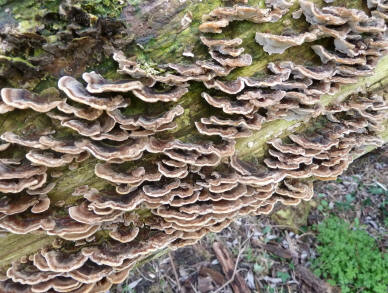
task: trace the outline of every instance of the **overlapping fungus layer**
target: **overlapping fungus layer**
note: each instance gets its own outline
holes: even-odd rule
[[[386,30],[387,8],[383,1],[371,0],[367,3],[372,12],[370,16],[359,10],[336,7],[319,8],[310,1],[299,0],[302,13],[311,26],[309,31],[293,35],[256,34],[256,41],[270,54],[282,53],[290,47],[322,38],[333,38],[333,52],[319,45],[311,46],[323,63],[318,66],[306,66],[287,61],[268,64],[269,74],[264,78],[241,77],[231,81],[222,81],[234,68],[252,65],[252,57],[244,52],[241,38],[222,40],[201,35],[201,41],[209,50],[211,60],[197,60],[191,64],[167,64],[172,72],[161,75],[145,69],[133,59],[118,51],[112,56],[119,65],[119,72],[126,75],[127,79],[111,81],[94,72],[87,72],[82,76],[87,85],[70,76],[63,76],[58,82],[58,89],[50,88],[38,94],[23,89],[3,88],[1,92],[1,113],[27,108],[43,113],[60,129],[66,129],[67,136],[50,129],[40,132],[6,132],[1,135],[0,190],[4,195],[0,200],[0,228],[8,232],[22,234],[39,231],[59,237],[54,245],[13,263],[0,282],[0,292],[105,292],[114,284],[122,282],[138,261],[164,248],[175,249],[196,242],[207,233],[221,231],[237,217],[249,214],[259,215],[270,213],[277,202],[287,205],[295,205],[313,196],[312,179],[331,180],[343,172],[364,145],[382,145],[377,133],[381,130],[388,108],[382,93],[371,95],[360,92],[340,103],[323,107],[320,98],[326,94],[335,94],[341,84],[356,82],[357,77],[371,75],[378,59],[387,47]],[[186,110],[176,102],[187,93],[190,81],[200,82],[222,96],[202,92],[203,99],[219,113],[194,122],[198,133],[210,139],[190,142],[177,139],[166,139],[168,132],[177,128],[177,120]],[[316,125],[306,131],[268,140],[268,150],[263,160],[239,158],[235,152],[235,139],[249,136],[261,129],[263,123],[279,119],[313,119]],[[51,204],[49,194],[55,187],[58,167],[73,167],[90,157],[95,157],[95,176],[110,183],[111,187],[100,190],[81,185],[73,193],[79,200],[63,213],[63,204]],[[257,23],[278,21],[294,3],[285,1],[268,1],[266,9],[236,5],[232,7],[218,8],[205,17],[199,28],[202,32],[219,33],[233,21],[246,20]],[[150,114],[133,114],[127,92],[147,103],[167,103],[164,111]],[[10,155],[10,148],[22,149],[24,156],[18,159]],[[136,212],[141,208],[149,209],[153,216],[141,217]],[[99,235],[99,231],[104,231],[105,238]]]

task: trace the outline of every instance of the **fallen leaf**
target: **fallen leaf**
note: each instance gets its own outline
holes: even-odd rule
[[[132,282],[126,286],[128,287],[126,288],[133,289],[142,281],[142,278],[141,278],[137,280]]]
[[[250,289],[255,289],[254,275],[253,275],[252,271],[248,271],[247,275],[245,279],[247,283],[248,287],[252,288]]]
[[[198,279],[198,291],[201,292],[208,292],[214,289],[214,287],[212,283],[212,278],[208,276],[207,277],[203,277],[199,276]]]
[[[200,269],[199,274],[202,276],[207,276],[211,277],[213,281],[219,285],[223,285],[226,281],[223,275],[217,271],[214,270],[210,268],[202,266]]]

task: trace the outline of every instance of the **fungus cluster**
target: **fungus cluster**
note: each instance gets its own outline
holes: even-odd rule
[[[267,1],[268,8],[251,7],[239,5],[235,5],[232,7],[223,7],[217,8],[210,12],[209,14],[202,17],[203,23],[199,27],[199,31],[207,33],[221,33],[223,28],[227,27],[231,21],[240,21],[245,20],[257,23],[275,22],[279,20],[284,14],[288,12],[288,8],[293,5],[293,1],[281,0],[279,1]]]
[[[222,97],[215,97],[205,92],[201,96],[212,106],[221,109],[227,116],[218,116],[204,117],[196,123],[197,130],[203,135],[216,135],[228,138],[250,137],[252,130],[259,130],[262,123],[280,118],[289,119],[315,117],[321,114],[322,108],[319,97],[325,94],[331,95],[337,91],[340,84],[354,83],[354,78],[371,75],[379,57],[384,55],[388,44],[385,37],[386,25],[383,19],[375,15],[369,16],[363,11],[341,7],[327,7],[320,9],[312,2],[301,0],[300,4],[302,13],[311,25],[310,31],[292,35],[276,35],[258,32],[255,39],[268,54],[283,53],[286,49],[322,38],[332,38],[334,43],[335,51],[329,51],[321,45],[311,45],[312,50],[319,56],[323,64],[319,66],[305,66],[286,61],[268,64],[268,68],[271,74],[263,78],[241,77],[235,80],[225,82],[218,79],[203,82],[208,89],[216,89],[224,93]],[[244,52],[241,47],[238,51],[234,46],[242,44],[238,39],[224,40],[212,40],[202,38],[204,44],[230,58],[237,58],[232,54]],[[232,10],[228,10],[231,14],[238,10],[235,6]],[[368,34],[364,39],[360,34]],[[369,7],[377,7],[370,3]],[[213,16],[218,15],[218,9]],[[225,46],[232,49],[225,50]]]
[[[57,236],[57,243],[26,258],[14,262],[0,282],[0,292],[105,292],[114,284],[122,282],[138,261],[161,249],[176,249],[196,242],[207,233],[221,231],[237,217],[249,214],[259,215],[270,213],[276,204],[295,205],[313,196],[312,182],[314,178],[325,180],[334,179],[343,172],[364,145],[382,145],[378,134],[385,119],[388,107],[382,95],[359,93],[342,102],[324,107],[319,99],[326,94],[335,94],[341,84],[354,83],[357,77],[371,75],[378,59],[386,51],[385,24],[387,10],[383,1],[373,0],[367,2],[373,16],[358,10],[339,7],[319,8],[311,2],[300,0],[301,12],[312,26],[310,31],[295,35],[256,34],[256,40],[268,53],[283,53],[287,48],[328,36],[334,39],[334,52],[316,44],[311,47],[322,61],[321,65],[307,66],[288,61],[268,63],[269,74],[261,78],[239,76],[236,80],[223,80],[234,68],[250,66],[253,58],[245,52],[240,38],[224,40],[201,36],[200,40],[209,50],[210,60],[197,60],[191,64],[167,64],[168,72],[163,74],[145,68],[133,58],[128,58],[118,50],[112,56],[119,66],[119,72],[127,76],[122,80],[108,80],[94,71],[81,75],[87,86],[72,76],[64,76],[58,80],[58,89],[50,88],[37,95],[24,89],[2,88],[0,109],[2,113],[27,109],[40,112],[56,126],[43,132],[6,132],[0,135],[0,193],[16,193],[11,197],[4,195],[0,200],[0,229],[19,234],[38,232]],[[268,141],[268,149],[262,161],[238,157],[235,151],[236,139],[249,136],[260,130],[263,124],[276,119],[313,119],[317,127]],[[220,33],[231,21],[246,20],[256,23],[274,22],[281,18],[293,3],[285,0],[267,1],[267,9],[237,5],[229,8],[217,8],[205,17],[200,32]],[[49,194],[55,187],[59,170],[86,160],[94,166],[95,177],[109,183],[102,190],[81,185],[72,193],[76,198],[70,206],[52,205]],[[214,115],[202,118],[194,123],[198,132],[195,138],[183,140],[172,137],[168,132],[177,128],[177,119],[184,114],[184,108],[176,103],[187,93],[190,81],[201,82],[208,90],[200,95],[215,111]],[[163,111],[134,114],[130,110],[131,101],[128,95],[145,103],[163,103]],[[23,149],[24,157],[18,160],[8,154],[10,147]],[[149,209],[151,216],[140,218],[136,212],[142,208]],[[72,135],[63,135],[56,129],[65,130]]]
[[[96,165],[96,175],[117,184],[128,184],[129,190],[123,194],[113,190],[82,189],[76,192],[85,198],[80,204],[69,209],[70,219],[55,219],[47,233],[57,235],[67,240],[87,239],[99,229],[108,230],[110,239],[101,244],[81,245],[77,252],[67,253],[52,249],[44,249],[23,262],[15,262],[7,272],[7,280],[0,283],[4,290],[17,287],[34,292],[42,292],[51,288],[61,293],[62,287],[97,292],[123,280],[136,262],[153,252],[165,248],[175,249],[196,242],[207,233],[220,231],[231,223],[235,217],[250,214],[268,214],[278,201],[286,205],[296,205],[302,200],[308,200],[313,196],[312,181],[307,178],[315,177],[325,180],[337,177],[348,166],[362,146],[373,144],[379,145],[383,142],[375,135],[388,107],[381,95],[368,96],[360,93],[351,97],[341,104],[329,106],[320,122],[325,125],[314,132],[308,131],[270,140],[268,153],[262,163],[241,160],[225,146],[223,155],[230,161],[213,165],[203,165],[197,161],[186,161],[168,158],[164,159],[155,166],[139,167],[123,173],[114,170],[114,164],[106,163]],[[42,198],[31,199],[19,198],[24,205],[15,210],[17,203],[2,203],[2,212],[6,214],[19,213],[31,206],[44,206]],[[143,222],[129,213],[142,205],[147,206],[155,216]],[[169,150],[169,145],[154,140],[153,145],[161,150]],[[202,148],[202,152],[214,148],[210,145]],[[39,224],[43,230],[51,223]],[[145,237],[144,230],[151,231]]]
[[[349,65],[367,65],[371,56],[380,56],[376,46],[370,43],[370,37],[376,42],[384,41],[384,34],[386,30],[386,25],[383,18],[374,14],[370,17],[363,11],[341,7],[325,7],[320,9],[312,2],[305,0],[298,1],[302,12],[306,19],[311,25],[310,31],[298,34],[294,34],[276,35],[258,32],[256,34],[256,42],[263,46],[263,49],[270,54],[275,53],[283,53],[287,48],[300,45],[305,42],[311,42],[321,38],[328,37],[334,38],[335,49],[339,54],[327,51],[324,47],[317,45],[312,46],[312,49],[320,56],[323,63],[334,61],[337,63]],[[371,36],[363,41],[361,34],[367,33]],[[374,5],[368,1],[369,7]]]

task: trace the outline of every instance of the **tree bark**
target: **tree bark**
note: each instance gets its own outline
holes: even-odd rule
[[[23,88],[35,93],[40,93],[49,88],[57,88],[58,78],[67,75],[80,79],[82,73],[94,71],[110,79],[119,79],[123,76],[117,73],[118,65],[112,58],[112,52],[120,50],[127,56],[136,56],[145,70],[162,72],[168,62],[177,64],[194,62],[182,54],[186,51],[192,52],[197,60],[209,59],[208,49],[200,42],[198,26],[201,22],[201,17],[216,8],[231,4],[231,1],[181,1],[177,0],[137,1],[107,1],[103,4],[85,0],[74,3],[59,0],[43,1],[14,1],[0,0],[0,88]],[[294,19],[291,14],[299,8],[296,2],[287,14],[275,23],[256,24],[245,21],[232,23],[218,38],[242,38],[245,52],[253,57],[252,65],[233,70],[225,79],[234,80],[239,77],[265,75],[268,62],[291,61],[297,64],[320,64],[319,60],[311,49],[311,42],[289,48],[282,54],[268,55],[254,39],[255,32],[259,31],[280,34],[290,27],[295,31],[306,31],[309,27],[304,18]],[[59,178],[49,177],[57,185],[48,193],[51,208],[58,214],[67,214],[69,207],[79,204],[81,196],[71,196],[75,189],[83,185],[100,190],[111,187],[111,183],[96,176],[94,168],[98,160],[92,156],[86,160],[72,167],[67,166],[49,169],[63,173]],[[300,118],[291,120],[278,119],[264,124],[262,128],[248,137],[236,139],[236,154],[241,159],[261,161],[268,152],[267,140],[277,137],[283,138],[291,133],[316,128],[316,120]],[[176,119],[177,128],[167,133],[163,138],[173,138],[194,142],[198,136],[194,122],[213,114],[213,108],[207,104],[201,96],[201,92],[208,90],[201,82],[191,82],[187,93],[176,103],[184,107],[184,113]],[[12,262],[33,254],[44,247],[52,247],[52,243],[59,236],[50,236],[42,230],[23,234],[16,234],[5,231],[0,241],[0,266],[5,273]],[[43,113],[39,113],[29,109],[17,109],[0,115],[0,134],[10,131],[21,135],[25,135],[52,130],[64,137],[70,133]],[[384,92],[388,82],[388,56],[381,57],[372,76],[355,79],[353,84],[344,85],[333,95],[322,95],[319,100],[324,107],[343,101],[361,89],[368,95]],[[148,104],[128,94],[122,94],[132,100],[125,114],[154,113],[172,106],[164,103]],[[25,148],[13,145],[3,154],[8,158],[21,158],[25,153]],[[338,1],[333,4],[368,11],[363,1]],[[144,156],[141,160],[127,162],[126,168],[141,166],[140,162],[154,163],[157,159],[153,154]],[[148,207],[142,207],[131,213],[142,219],[153,217]],[[103,242],[110,236],[102,229],[86,245]],[[386,119],[378,132],[384,142],[388,141],[388,120]],[[22,195],[25,191],[15,194],[5,193],[1,195],[8,198]],[[329,44],[327,38],[313,42],[325,46]],[[185,16],[192,20],[188,26],[182,25],[182,20]],[[249,4],[263,6],[262,1],[252,0]],[[145,235],[150,230],[144,229],[141,239],[148,239]],[[60,240],[65,250],[68,242]],[[323,6],[323,0],[315,2]],[[365,152],[374,148],[369,146]]]

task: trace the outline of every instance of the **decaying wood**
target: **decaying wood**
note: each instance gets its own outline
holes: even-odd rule
[[[238,254],[236,261],[231,257],[230,253],[226,247],[220,242],[215,242],[213,245],[213,249],[225,275],[229,281],[224,284],[218,290],[225,287],[229,283],[232,288],[234,293],[251,292],[247,285],[244,279],[238,271],[238,264],[242,251],[240,250]]]
[[[313,196],[311,181],[335,179],[354,158],[388,140],[386,109],[388,75],[384,15],[381,1],[336,1],[333,5],[356,9],[348,10],[341,8],[322,9],[324,1],[266,1],[267,8],[259,1],[250,1],[249,6],[221,1],[131,1],[107,1],[97,4],[92,1],[0,1],[0,100],[1,170],[1,213],[0,222],[4,235],[0,240],[2,280],[0,284],[5,292],[61,288],[65,272],[77,276],[67,286],[82,292],[103,290],[123,280],[131,268],[166,249],[175,249],[196,242],[207,233],[220,231],[237,217],[251,213],[258,214],[269,213],[277,202],[294,205]],[[218,248],[226,265],[226,276],[238,292],[246,287],[236,271],[237,262]],[[103,265],[104,270],[93,284],[81,273],[99,271]],[[279,254],[276,248],[268,243],[265,248]],[[300,5],[304,16],[294,17]]]
[[[331,285],[315,276],[309,269],[305,267],[300,265],[296,265],[295,268],[295,273],[297,278],[307,285],[308,289],[305,290],[305,292],[330,293],[337,293],[341,291],[337,288],[332,287]]]
[[[201,266],[199,272],[200,275],[203,276],[209,276],[218,286],[222,286],[226,281],[225,277],[220,273],[217,271],[207,267],[203,266]]]
[[[282,258],[288,259],[292,259],[292,255],[291,251],[288,250],[281,247],[277,244],[269,243],[263,243],[259,241],[257,240],[259,239],[252,239],[251,242],[252,246],[257,247],[259,247],[273,254]]]

